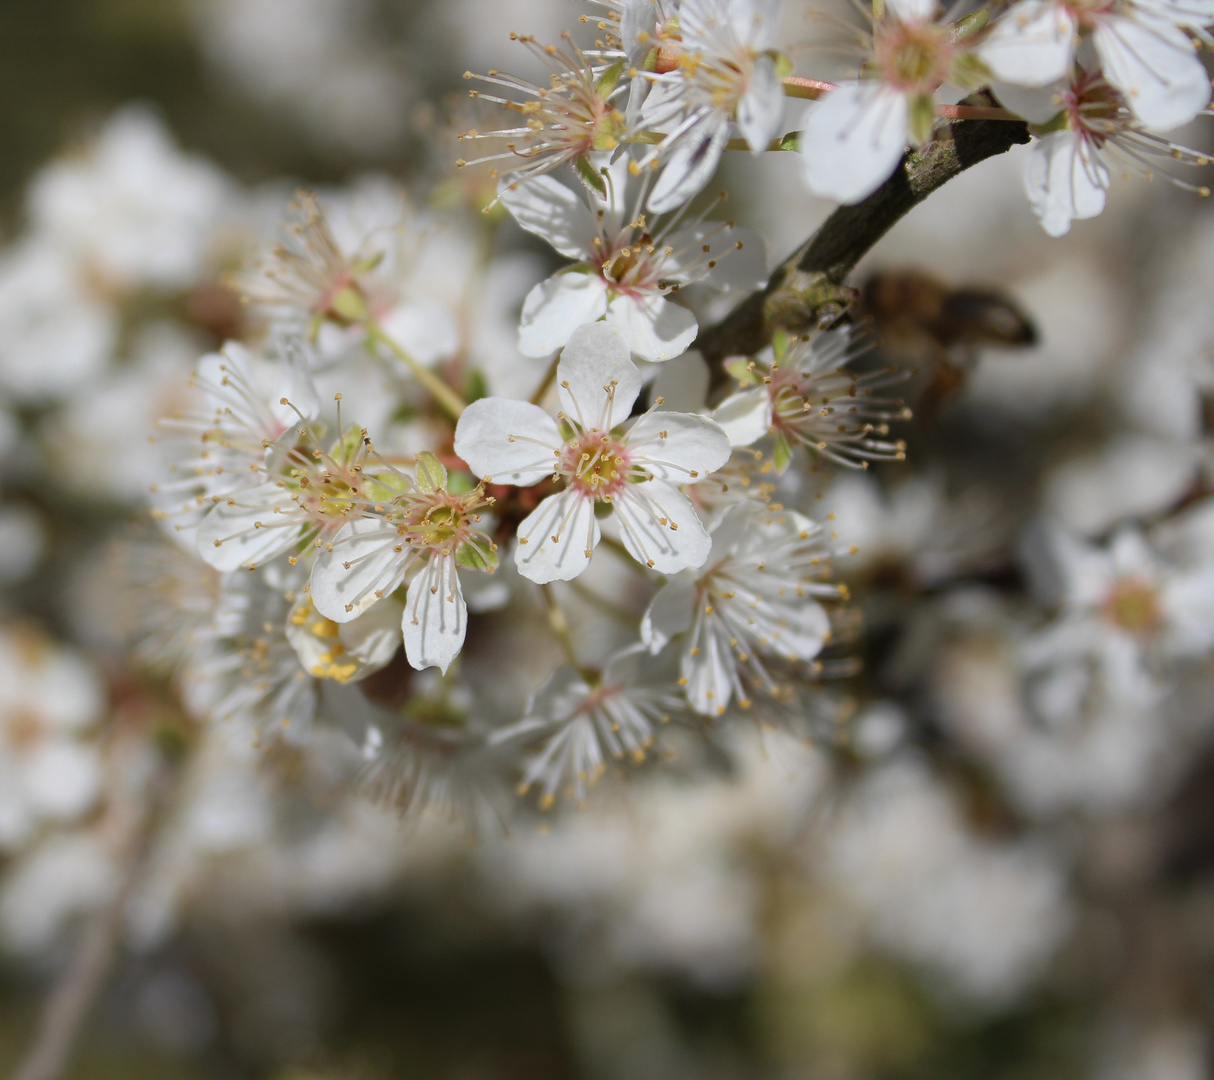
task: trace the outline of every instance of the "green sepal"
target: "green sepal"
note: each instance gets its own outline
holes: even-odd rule
[[[782,328],[778,328],[773,332],[771,343],[773,351],[774,357],[777,363],[782,361],[792,343],[792,339],[788,332]]]
[[[921,146],[929,141],[931,137],[935,119],[935,105],[933,97],[929,95],[919,95],[909,101],[909,118],[910,140],[915,146]]]
[[[383,262],[386,252],[379,251],[353,263],[351,268],[354,275],[357,276],[373,271]]]
[[[800,132],[793,131],[787,133],[780,137],[775,148],[782,151],[794,151],[797,149]]]
[[[948,82],[963,89],[974,89],[986,85],[991,81],[993,74],[989,68],[975,53],[966,51],[956,58],[952,65]]]
[[[428,451],[424,451],[417,455],[416,466],[416,485],[419,492],[423,494],[431,494],[437,491],[446,490],[447,480],[447,470],[435,455]]]
[[[495,572],[499,565],[499,559],[497,553],[488,547],[488,539],[481,534],[477,534],[481,543],[475,543],[469,540],[460,545],[455,554],[455,560],[458,566],[464,569],[491,573]]]
[[[618,61],[605,69],[597,80],[595,89],[599,96],[604,99],[608,98],[617,87],[624,72],[624,65],[622,61]]]
[[[353,323],[361,322],[367,315],[365,299],[361,291],[355,285],[346,285],[333,296],[328,309],[340,319]]]
[[[450,494],[461,495],[471,491],[478,486],[479,482],[469,474],[462,471],[457,471],[448,475],[447,484],[447,490]]]
[[[794,65],[792,61],[786,54],[773,50],[769,50],[767,55],[772,56],[775,62],[775,73],[778,79],[782,79],[793,74],[794,69]]]
[[[989,11],[985,8],[981,8],[960,19],[951,25],[953,42],[960,41],[976,33],[988,24],[990,16]]]
[[[761,381],[761,377],[752,366],[752,361],[746,357],[734,357],[725,361],[723,366],[728,374],[737,381],[749,385],[758,385]]]
[[[469,404],[488,396],[489,390],[483,373],[478,369],[472,369],[465,379],[464,392],[464,399]]]
[[[407,479],[395,473],[386,473],[381,475],[370,476],[364,473],[363,481],[364,495],[367,500],[378,503],[390,503],[407,490],[407,482],[405,487],[392,486],[387,480],[395,481],[399,484]]]
[[[607,196],[606,184],[602,175],[590,162],[586,156],[582,155],[575,158],[575,165],[579,176],[587,186],[591,188],[601,199],[605,200]]]
[[[1066,130],[1069,126],[1069,120],[1067,112],[1063,110],[1048,121],[1039,124],[1031,123],[1027,125],[1030,133],[1038,138],[1062,130]]]
[[[793,454],[793,448],[785,433],[781,431],[777,435],[773,455],[774,468],[778,474],[782,474],[788,467],[791,462]]]

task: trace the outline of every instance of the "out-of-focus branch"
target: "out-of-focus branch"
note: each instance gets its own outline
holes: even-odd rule
[[[84,1023],[98,994],[103,988],[119,946],[126,904],[143,868],[153,822],[164,793],[164,776],[147,776],[141,766],[142,747],[131,745],[115,747],[115,773],[118,777],[117,789],[103,825],[120,870],[120,882],[114,896],[90,917],[79,940],[76,952],[45,1002],[37,1037],[14,1073],[11,1080],[58,1080],[68,1064]]]
[[[778,328],[801,333],[845,311],[853,302],[856,294],[844,283],[859,260],[911,209],[957,175],[980,162],[1030,140],[1024,122],[986,119],[952,120],[939,131],[933,142],[920,152],[908,152],[893,175],[871,195],[855,205],[840,206],[806,242],[774,271],[766,288],[747,298],[719,323],[702,331],[695,344],[713,368],[714,381],[722,382],[726,377],[719,362],[730,356],[751,354],[765,346]],[[978,93],[965,100],[964,106],[989,107],[995,103],[986,93]]]

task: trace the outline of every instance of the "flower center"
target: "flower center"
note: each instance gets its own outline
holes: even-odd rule
[[[414,499],[397,526],[398,531],[411,545],[428,548],[446,554],[453,553],[471,534],[472,526],[469,520],[469,499],[465,496],[454,495],[444,490],[440,490],[419,499]]]
[[[597,429],[590,429],[566,444],[561,461],[561,471],[568,484],[585,496],[606,502],[612,501],[628,481],[630,457],[625,445],[610,435]]]
[[[879,28],[875,40],[875,61],[884,81],[897,89],[910,94],[923,95],[933,93],[947,78],[952,65],[954,45],[945,29],[932,24],[895,22]]]
[[[1119,628],[1139,637],[1145,637],[1154,633],[1162,623],[1163,617],[1157,590],[1148,582],[1140,579],[1129,578],[1116,582],[1104,600],[1103,609],[1106,619]]]

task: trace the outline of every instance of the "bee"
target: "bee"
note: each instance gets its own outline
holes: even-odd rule
[[[884,350],[923,364],[930,378],[916,411],[931,413],[963,387],[977,360],[978,352],[982,347],[1026,348],[1037,344],[1040,336],[1031,317],[1006,293],[994,287],[954,287],[917,268],[882,271],[871,276],[860,290],[859,311],[872,320]]]

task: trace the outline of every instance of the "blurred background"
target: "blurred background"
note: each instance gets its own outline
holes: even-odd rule
[[[473,841],[445,822],[406,822],[306,759],[242,757],[205,745],[169,691],[123,667],[104,547],[136,517],[152,475],[145,438],[197,357],[240,330],[241,311],[219,278],[267,240],[296,186],[343,191],[388,175],[424,206],[468,197],[452,187],[467,69],[527,69],[511,29],[554,41],[582,9],[559,0],[8,0],[0,6],[0,454],[0,617],[0,1003],[0,1076],[14,1071],[99,911],[122,921],[121,946],[65,1075],[76,1080],[456,1080],[805,1078],[815,1080],[1201,1080],[1214,1054],[1214,675],[1208,655],[1163,676],[1170,692],[1135,710],[1102,705],[1076,723],[1028,713],[1021,645],[1060,611],[1035,543],[1047,520],[1096,545],[1126,523],[1153,530],[1177,560],[1205,567],[1213,550],[1207,433],[1214,348],[1214,226],[1209,205],[1156,179],[1116,181],[1106,214],[1053,241],[1042,235],[1021,193],[1021,150],[973,169],[908,216],[860,267],[888,361],[914,370],[908,461],[844,477],[823,495],[841,538],[859,552],[839,565],[864,622],[850,650],[864,674],[823,689],[821,737],[809,744],[783,730],[733,732],[730,756],[643,775],[576,812]],[[106,714],[108,761],[126,728],[153,731],[166,757],[193,755],[156,841],[97,810],[91,736]],[[773,261],[790,252],[831,209],[806,195],[793,160],[729,161],[730,214],[767,235]],[[947,334],[909,297],[983,289],[1033,327],[1034,344],[1004,349],[982,312]],[[78,776],[76,792],[47,796],[16,765],[31,731],[57,726],[57,776]],[[553,261],[510,226],[499,241],[524,285],[499,302],[507,317]],[[135,851],[148,871],[125,893],[111,852]],[[789,36],[811,38],[816,24],[789,0]],[[77,250],[87,289],[54,260]]]

